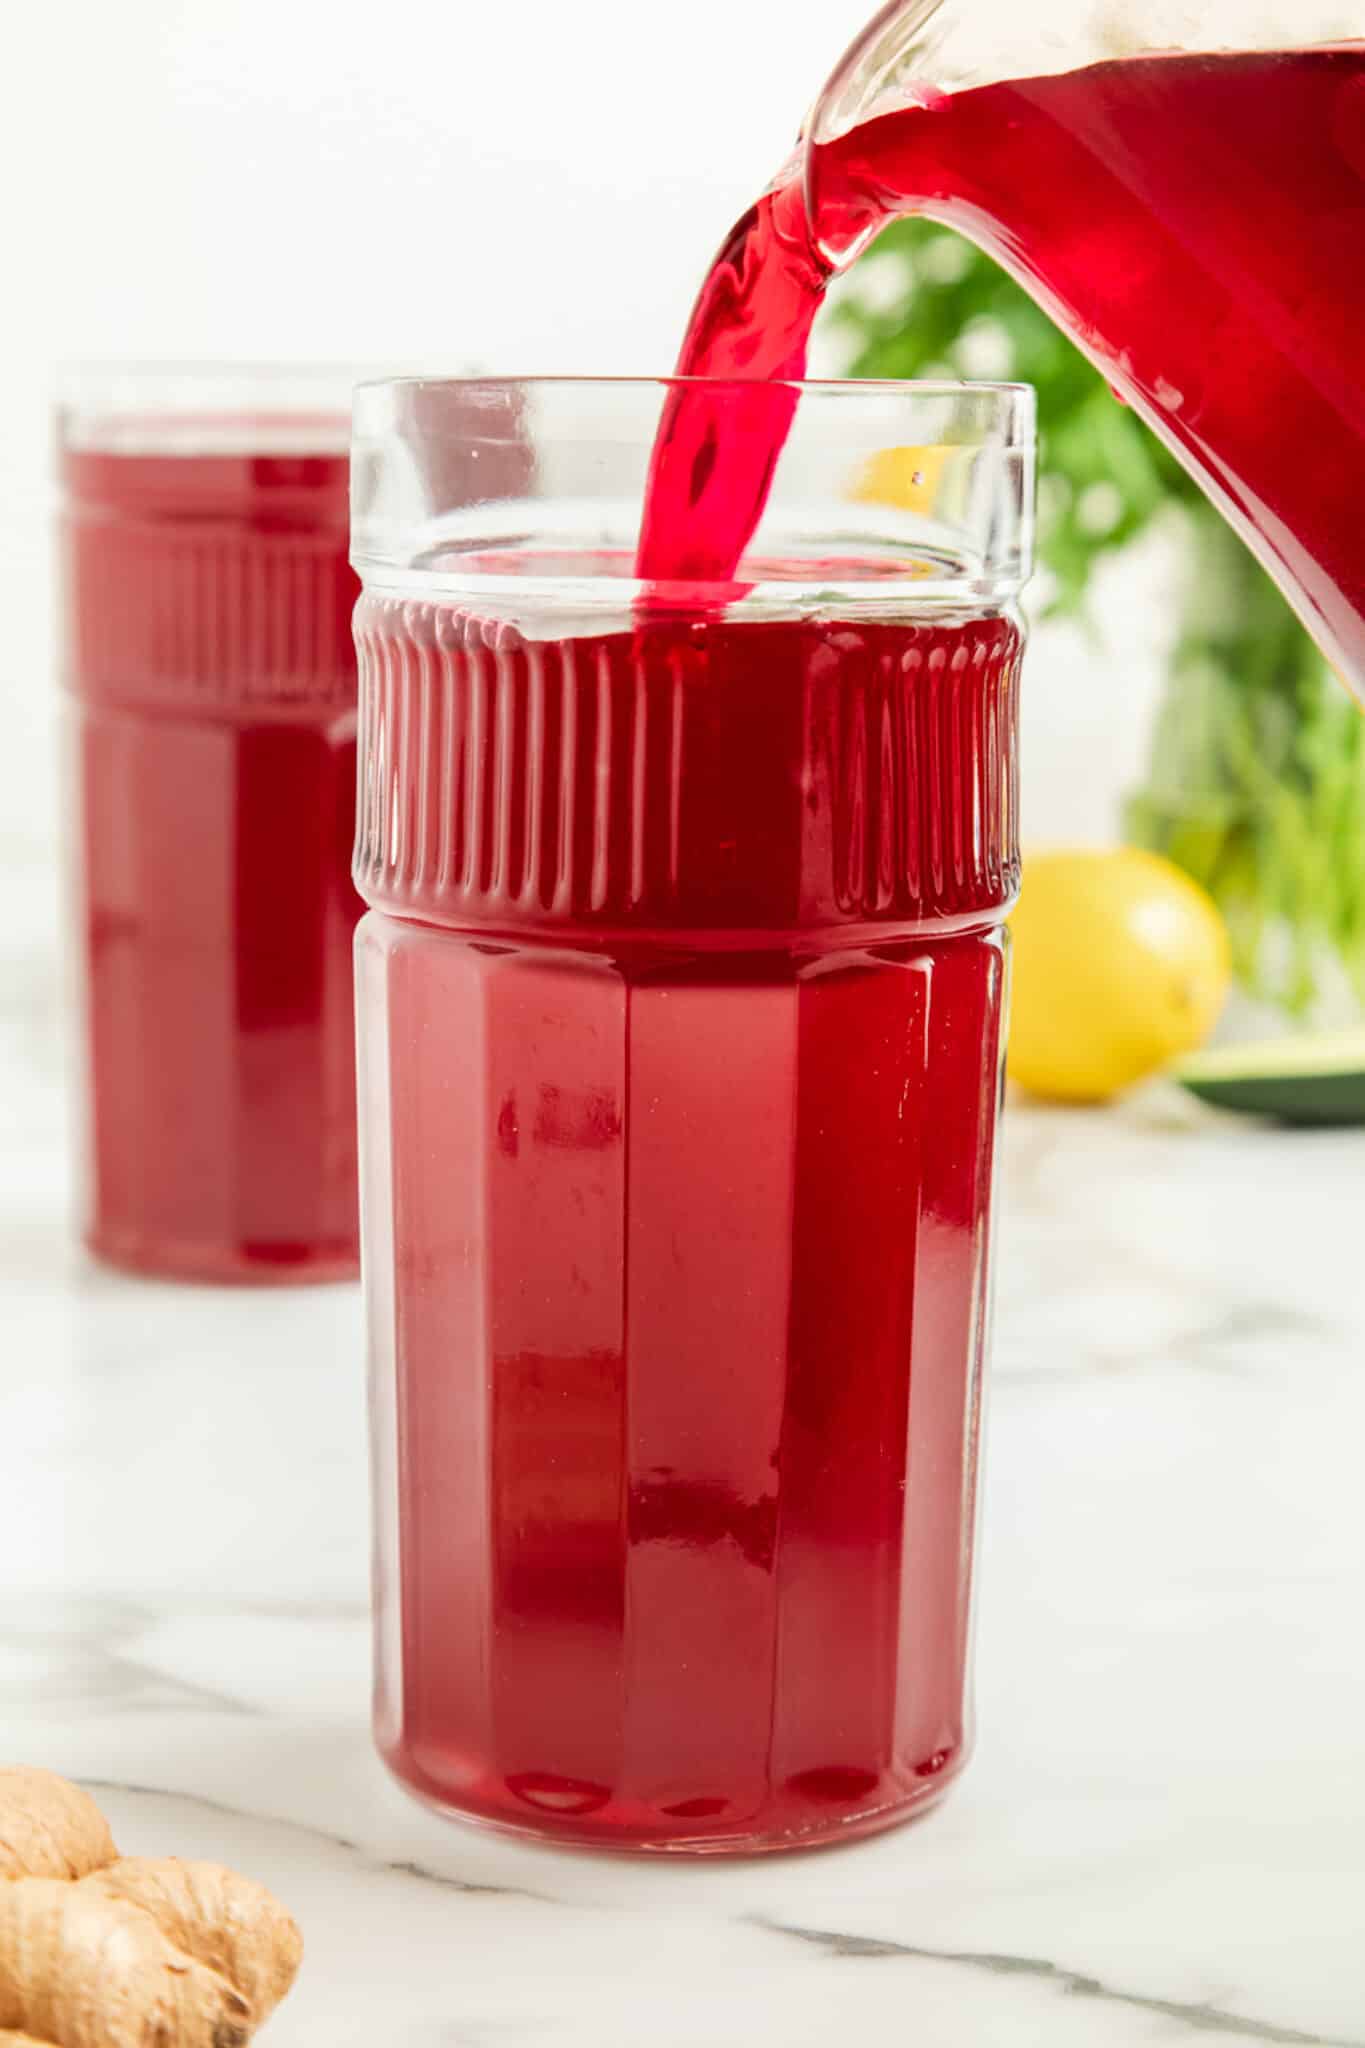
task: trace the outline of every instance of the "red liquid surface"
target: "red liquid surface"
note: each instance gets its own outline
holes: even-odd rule
[[[822,1841],[886,1824],[936,1797],[962,1764],[989,1192],[999,1077],[1004,912],[1016,886],[1015,705],[1020,634],[999,615],[917,624],[639,620],[630,632],[544,643],[446,611],[367,596],[360,605],[363,774],[357,879],[379,915],[361,925],[359,973],[379,1540],[380,1742],[399,1775],[424,1796],[489,1820],[606,1846],[746,1849]]]
[[[87,1239],[99,1254],[143,1271],[217,1279],[326,1278],[354,1272],[358,1254],[351,947],[360,906],[350,879],[355,783],[355,668],[349,616],[356,586],[347,562],[347,460],[342,456],[75,453],[65,456],[69,689],[73,692],[79,946],[85,1033]]]
[[[810,328],[831,271],[892,217],[927,212],[971,235],[1023,283],[1182,458],[1260,554],[1348,680],[1365,694],[1365,553],[1359,508],[1365,469],[1365,45],[1271,54],[1142,58],[974,90],[880,117],[817,150],[811,180],[816,218],[809,217],[799,175],[785,177],[736,227],[703,286],[678,367],[683,374],[776,378],[800,376]],[[649,577],[730,575],[757,519],[790,416],[792,394],[773,392],[771,434],[726,439],[718,400],[693,393],[675,398],[660,443],[640,566]]]

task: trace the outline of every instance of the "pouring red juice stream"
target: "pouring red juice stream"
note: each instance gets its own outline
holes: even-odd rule
[[[593,673],[604,729],[627,731],[639,696],[679,687],[709,705],[676,811],[646,775],[648,832],[675,835],[670,920],[619,917],[594,973],[513,951],[424,974],[417,934],[394,935],[387,991],[389,1039],[420,1050],[393,1101],[396,1150],[419,1162],[394,1194],[405,1259],[434,1274],[450,1234],[484,1245],[482,1279],[432,1281],[399,1313],[397,1450],[406,1537],[398,1600],[404,1681],[381,1711],[381,1738],[398,1772],[438,1802],[581,1840],[726,1848],[845,1837],[916,1810],[962,1763],[980,1340],[1001,1006],[998,918],[1015,884],[1013,711],[1020,641],[1009,623],[951,616],[900,626],[674,615],[644,606],[630,631],[504,652],[498,668],[510,729],[524,727],[535,687]],[[918,207],[972,231],[1050,307],[1265,552],[1331,653],[1365,677],[1365,567],[1354,503],[1365,469],[1365,395],[1356,359],[1365,310],[1365,52],[1347,48],[1279,56],[1140,60],[973,92],[874,120],[814,153],[815,222],[798,172],[784,176],[735,229],[704,284],[679,369],[712,377],[797,378],[827,280],[882,222]],[[637,568],[647,583],[728,583],[757,524],[797,397],[778,381],[735,419],[725,395],[683,387],[671,398],[657,445]],[[366,601],[390,733],[415,728],[423,677],[468,696],[486,657],[477,633],[399,622]],[[840,805],[823,734],[905,734],[883,758],[879,802],[898,823],[892,870],[879,874]],[[456,1200],[439,1160],[483,1155],[485,1176]],[[448,1087],[454,1014],[460,1046],[488,1047],[461,1090]],[[725,1074],[723,1128],[696,1092],[700,1071]],[[732,924],[723,947],[688,948],[687,931],[715,928],[718,905]],[[982,862],[963,836],[971,816],[990,821]],[[576,814],[592,814],[591,749]],[[849,928],[875,900],[880,929]],[[494,872],[475,847],[465,871]]]
[[[1353,687],[1365,695],[1365,554],[1358,507],[1365,474],[1365,381],[1359,358],[1365,326],[1365,45],[1264,54],[1133,58],[1043,78],[987,86],[877,117],[798,160],[735,228],[705,281],[680,355],[679,374],[793,379],[802,375],[809,333],[831,276],[888,220],[925,212],[972,236],[1028,289],[1182,459],[1263,559]],[[770,433],[727,443],[715,400],[680,393],[661,434],[639,566],[648,578],[728,576],[757,521],[791,413],[792,394],[774,393]]]

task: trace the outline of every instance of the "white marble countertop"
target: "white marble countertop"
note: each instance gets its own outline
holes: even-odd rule
[[[273,1884],[303,1922],[310,1952],[299,1988],[262,2037],[274,2048],[651,2048],[927,2044],[932,2048],[1122,2048],[1200,2040],[1365,2046],[1365,1524],[1361,1508],[1365,1405],[1365,1135],[1290,1136],[1202,1118],[1157,1095],[1117,1115],[1016,1113],[1009,1120],[979,1628],[980,1749],[960,1789],[922,1824],[847,1850],[723,1867],[644,1864],[546,1852],[428,1818],[389,1787],[368,1746],[362,1367],[356,1290],[235,1294],[144,1285],[90,1268],[68,1242],[48,891],[9,912],[0,986],[0,1286],[0,1751],[97,1786],[126,1849],[228,1859]]]

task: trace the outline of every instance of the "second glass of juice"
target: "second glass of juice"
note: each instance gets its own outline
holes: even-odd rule
[[[348,562],[349,372],[152,367],[72,374],[59,418],[75,949],[79,977],[84,1237],[96,1255],[146,1275],[247,1282],[350,1278],[358,1266],[352,942],[361,907],[349,877],[356,769],[356,666],[349,620],[358,588]]]
[[[667,383],[548,382],[372,385],[358,393],[353,461],[361,700],[357,884],[371,908],[358,933],[363,1236],[371,1346],[377,1539],[378,1743],[400,1779],[441,1809],[562,1840],[625,1849],[742,1852],[840,1840],[902,1820],[935,1802],[963,1766],[970,1739],[968,1662],[994,1139],[1001,1084],[1006,916],[1018,884],[1016,718],[1031,496],[1032,398],[1017,387],[803,386],[762,522],[733,581],[639,580],[635,556],[655,434],[680,401]],[[708,386],[707,412],[727,438],[771,431],[771,386]]]

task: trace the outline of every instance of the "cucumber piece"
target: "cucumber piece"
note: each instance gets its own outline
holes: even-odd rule
[[[1308,1038],[1288,1037],[1267,1042],[1225,1046],[1192,1056],[1174,1068],[1174,1078],[1193,1095],[1212,1106],[1303,1127],[1336,1127],[1365,1125],[1365,1030]]]

